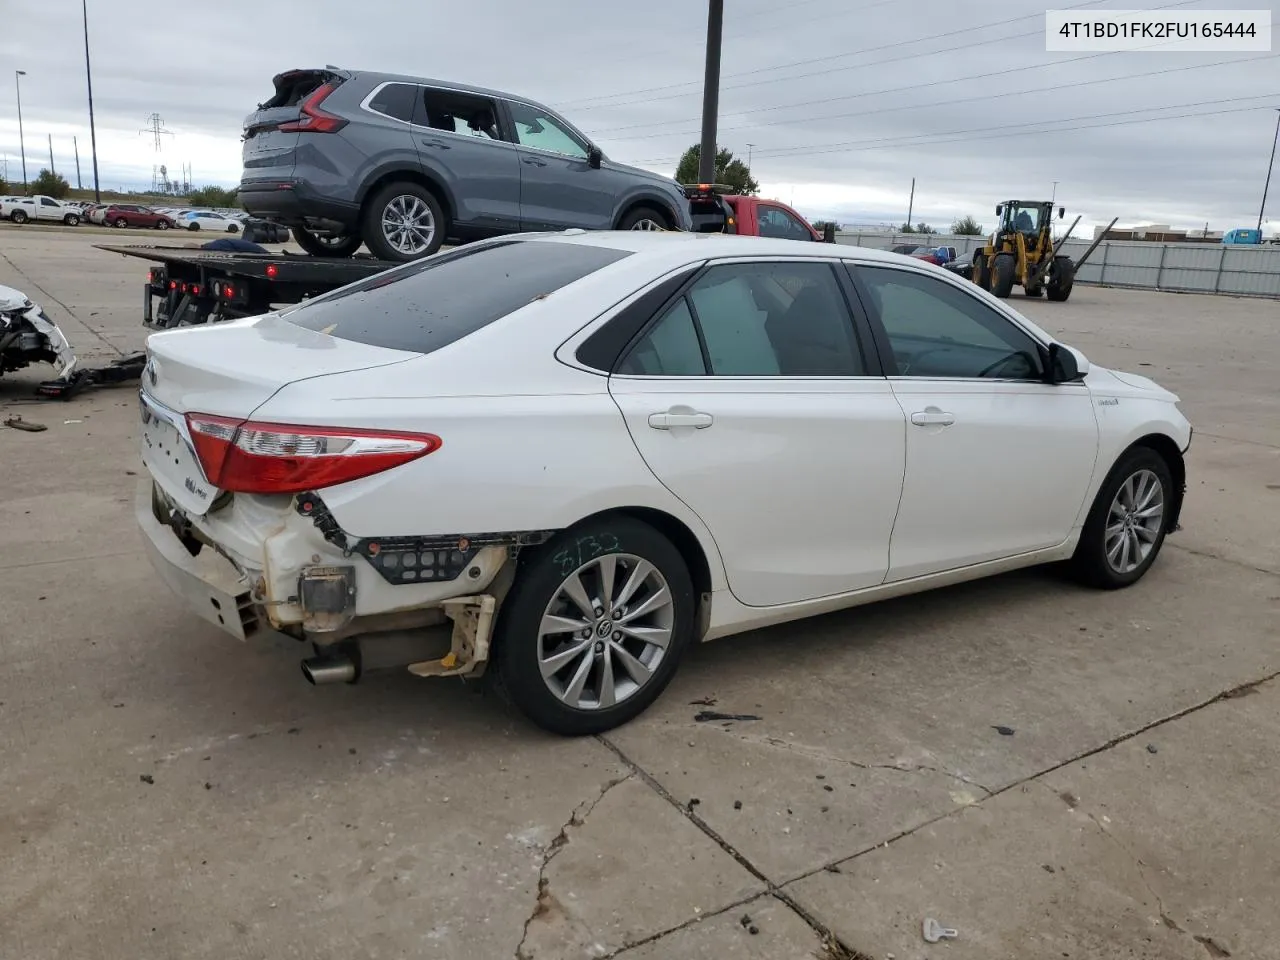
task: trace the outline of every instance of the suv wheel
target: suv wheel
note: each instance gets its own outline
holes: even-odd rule
[[[446,230],[446,219],[438,201],[426,188],[410,182],[395,182],[381,189],[371,199],[364,212],[363,239],[376,257],[386,260],[405,262],[434,254],[443,243]]]
[[[115,227],[122,229],[128,227],[128,223],[127,219],[123,217],[119,217],[113,222]]]
[[[304,251],[312,256],[341,258],[353,256],[363,241],[359,234],[353,235],[320,236],[304,228],[294,226],[292,230],[293,238]]]
[[[626,215],[619,223],[619,230],[662,231],[669,230],[670,226],[667,221],[667,217],[657,210],[647,207],[639,207]]]

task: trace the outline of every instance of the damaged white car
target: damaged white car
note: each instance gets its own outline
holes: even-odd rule
[[[45,362],[57,368],[57,380],[71,379],[78,362],[69,342],[63,333],[41,308],[21,292],[11,287],[0,285],[0,374],[20,370],[34,363]]]
[[[140,486],[136,514],[157,571],[201,616],[240,640],[270,628],[315,645],[302,670],[312,682],[353,681],[373,666],[401,665],[422,676],[487,674],[537,723],[564,734],[602,731],[640,714],[665,687],[689,643],[1034,564],[1066,560],[1082,578],[1102,588],[1126,587],[1144,576],[1180,517],[1191,429],[1171,394],[1145,378],[1095,367],[991,295],[924,262],[868,249],[720,235],[573,231],[484,241],[408,264],[272,315],[151,335],[141,386],[141,449],[150,477]]]

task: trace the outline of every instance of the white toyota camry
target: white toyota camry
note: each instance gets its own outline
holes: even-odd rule
[[[489,240],[445,252],[266,316],[151,335],[141,389],[142,454],[150,475],[140,487],[136,514],[157,571],[202,617],[242,640],[269,628],[314,645],[302,671],[312,682],[354,681],[368,668],[399,665],[423,676],[486,674],[536,723],[563,734],[602,731],[638,715],[663,691],[689,643],[1035,564],[1066,560],[1082,579],[1105,589],[1131,585],[1145,574],[1180,516],[1191,428],[1172,395],[1145,377],[1099,368],[979,288],[919,260],[853,247],[717,235],[574,231]]]

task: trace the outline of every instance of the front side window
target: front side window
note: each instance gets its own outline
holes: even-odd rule
[[[782,208],[761,203],[758,207],[758,231],[760,236],[783,239],[811,239],[809,232],[795,217]]]
[[[409,122],[413,120],[419,89],[414,85],[403,83],[388,83],[377,92],[368,104],[369,109],[394,119]]]
[[[546,111],[540,110],[528,104],[513,102],[508,104],[514,125],[517,141],[520,145],[559,154],[577,159],[585,159],[588,154],[587,147],[559,121],[547,115]]]
[[[829,377],[865,375],[865,365],[854,334],[852,318],[832,268],[824,263],[782,261],[720,265],[708,269],[629,353],[618,372],[650,376]],[[691,352],[696,344],[700,357]]]
[[[486,325],[630,255],[627,251],[601,246],[550,241],[501,241],[473,244],[392,269],[308,301],[280,314],[292,323],[342,339],[409,352],[429,353],[479,330]]]
[[[1040,380],[1043,372],[1038,345],[1026,332],[973,296],[943,280],[912,271],[863,265],[855,268],[865,284],[889,340],[899,376],[938,378],[968,378]]]
[[[51,199],[46,197],[41,199],[41,204],[45,206],[58,206],[57,201]]]

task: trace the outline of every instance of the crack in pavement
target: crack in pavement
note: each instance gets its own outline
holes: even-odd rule
[[[720,731],[745,743],[774,747],[815,760],[842,764],[865,770],[886,770],[904,773],[915,773],[926,772],[933,773],[977,787],[989,796],[993,795],[993,791],[970,777],[948,769],[921,763],[903,762],[892,764],[870,763],[828,753],[820,749],[770,736],[759,736],[723,729]]]
[[[1254,572],[1270,576],[1280,576],[1280,571],[1275,570],[1205,551],[1185,546],[1166,540],[1167,545],[1173,549],[1206,559],[1211,559]]]
[[[548,866],[568,843],[570,827],[581,827],[595,808],[612,789],[635,776],[634,771],[607,782],[594,798],[584,801],[576,806],[568,819],[544,851],[536,885],[537,893],[534,909],[524,923],[521,938],[515,949],[514,957],[518,960],[532,960],[524,951],[532,922],[547,911],[549,881],[546,876]]]

